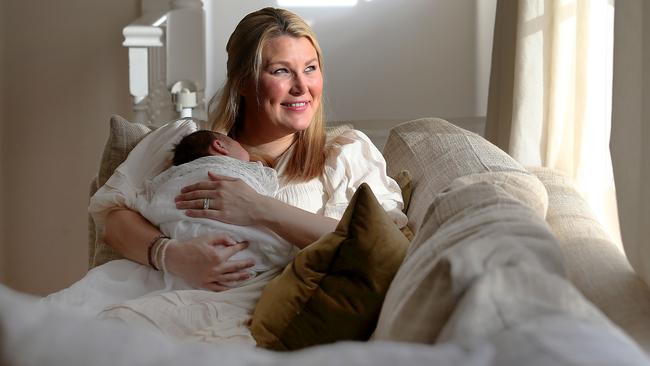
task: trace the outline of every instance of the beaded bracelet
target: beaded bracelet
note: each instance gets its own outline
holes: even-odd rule
[[[152,257],[154,246],[159,240],[164,239],[169,239],[169,237],[163,234],[161,234],[157,236],[149,243],[147,251],[148,263],[152,268],[158,271],[161,270],[155,265],[153,255]]]
[[[166,252],[169,245],[172,244],[172,239],[163,239],[160,243],[160,255],[159,260],[158,262],[159,266],[163,272],[167,272],[166,263],[165,261],[166,257]]]

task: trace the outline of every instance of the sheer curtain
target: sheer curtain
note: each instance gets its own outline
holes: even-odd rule
[[[617,190],[622,237],[626,254],[635,271],[650,285],[650,48],[650,3],[646,0],[626,0],[616,2],[614,62],[613,105],[611,147]]]
[[[571,177],[615,242],[620,243],[614,183],[609,147],[611,114],[612,66],[614,14],[614,0],[498,0],[497,6],[486,131],[487,138],[526,166],[544,166],[559,170]]]

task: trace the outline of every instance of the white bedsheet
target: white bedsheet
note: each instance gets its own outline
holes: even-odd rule
[[[198,340],[218,344],[235,342],[241,344],[256,345],[248,327],[248,322],[265,285],[280,272],[280,268],[272,269],[242,282],[238,286],[227,291],[217,292],[192,289],[180,279],[174,276],[163,278],[163,274],[150,268],[128,260],[114,260],[93,269],[80,280],[68,288],[52,294],[40,300],[44,305],[73,311],[78,314],[105,319],[117,319],[135,326],[151,329],[182,340]]]
[[[466,339],[432,345],[391,342],[344,342],[311,348],[296,352],[279,353],[235,345],[210,345],[202,343],[177,342],[158,333],[116,322],[98,320],[73,311],[41,303],[36,299],[0,286],[0,352],[2,365],[53,366],[177,365],[279,365],[346,365],[388,366],[399,365],[462,365],[466,366],[511,365],[569,365],[573,366],[616,365],[646,365],[650,363],[642,351],[626,338],[612,332],[610,328],[575,318],[559,316],[538,318],[503,331],[491,337]]]

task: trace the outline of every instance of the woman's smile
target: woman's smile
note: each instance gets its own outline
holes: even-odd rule
[[[307,101],[302,101],[298,102],[291,102],[281,103],[281,105],[288,109],[292,111],[297,111],[297,112],[306,110],[308,106],[309,102]]]

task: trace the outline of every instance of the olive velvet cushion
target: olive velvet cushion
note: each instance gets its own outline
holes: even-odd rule
[[[276,350],[293,350],[319,344],[329,343],[341,340],[367,340],[374,330],[386,292],[404,257],[408,245],[408,241],[379,204],[368,185],[364,183],[358,188],[335,231],[325,235],[299,252],[283,272],[266,286],[254,312],[252,320],[251,331],[259,346]]]

